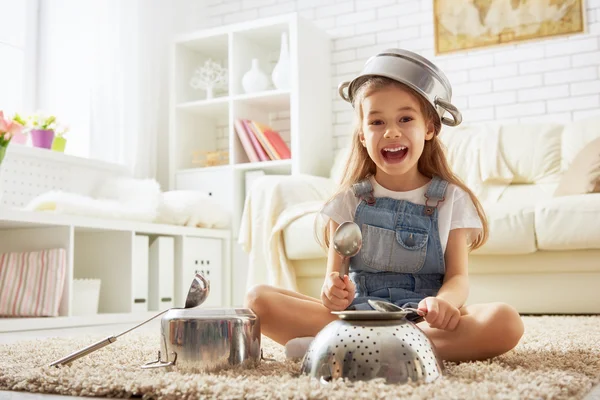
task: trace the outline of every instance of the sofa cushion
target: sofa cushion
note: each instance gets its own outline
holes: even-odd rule
[[[600,213],[600,193],[558,197],[539,202],[535,208],[535,228],[539,250],[567,250],[590,249],[600,249],[600,225],[596,222]]]
[[[498,254],[527,254],[537,251],[534,227],[534,206],[511,204],[493,204],[484,207],[488,219],[489,229],[489,234],[488,241],[480,248],[474,251],[473,254],[485,255]]]
[[[554,196],[562,196],[583,194],[590,193],[596,193],[600,192],[600,138],[598,138],[588,144],[578,153],[566,172],[562,175]]]
[[[600,116],[596,116],[567,124],[563,132],[562,141],[562,170],[565,171],[568,169],[579,153],[587,144],[600,137]]]
[[[308,213],[291,222],[283,231],[284,245],[287,258],[291,260],[299,260],[326,257],[326,252],[320,246],[315,237],[315,219],[318,213]]]
[[[507,124],[501,126],[500,141],[501,152],[514,175],[512,182],[514,184],[535,183],[557,181],[561,170],[561,148],[563,125],[555,124]]]

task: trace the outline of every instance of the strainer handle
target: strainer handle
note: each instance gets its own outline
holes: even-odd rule
[[[343,90],[346,89],[347,89],[350,83],[349,81],[345,81],[345,82],[340,83],[338,87],[338,91],[343,100],[348,101],[346,102],[351,102],[350,97],[349,99],[348,93]]]
[[[449,126],[458,126],[462,121],[462,115],[458,108],[449,102],[439,98],[435,98],[435,104],[441,107],[451,114],[453,118],[452,119],[445,117],[442,118],[442,123]]]

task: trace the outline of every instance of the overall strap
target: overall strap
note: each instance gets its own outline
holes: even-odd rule
[[[352,190],[355,196],[367,202],[367,204],[371,205],[375,204],[375,199],[373,193],[373,188],[370,181],[368,177],[359,182],[352,185]]]
[[[448,182],[442,179],[438,176],[433,176],[432,180],[429,186],[425,195],[426,201],[425,206],[425,215],[432,215],[435,209],[439,204],[445,200],[445,194],[448,184]]]

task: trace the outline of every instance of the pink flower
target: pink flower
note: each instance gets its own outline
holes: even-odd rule
[[[0,133],[3,133],[8,131],[8,121],[5,120],[3,111],[0,111]]]
[[[4,139],[8,140],[14,135],[22,134],[23,126],[17,122],[12,120],[5,119],[3,111],[0,111],[0,134],[5,134]]]
[[[8,125],[7,132],[10,134],[14,135],[18,135],[22,133],[23,127],[23,126],[15,121],[10,121]]]

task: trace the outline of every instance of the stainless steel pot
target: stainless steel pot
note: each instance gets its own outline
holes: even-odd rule
[[[386,383],[431,382],[442,376],[443,364],[439,358],[432,342],[417,325],[405,318],[410,311],[392,312],[368,311],[343,311],[335,313],[341,318],[332,322],[320,331],[312,342],[303,360],[301,368],[302,373],[318,379],[322,382],[328,382],[334,379],[343,378],[353,381],[381,378],[385,379]]]
[[[340,83],[338,90],[341,97],[352,104],[357,90],[370,76],[381,76],[393,79],[407,85],[426,98],[436,111],[442,123],[451,126],[458,126],[462,121],[462,116],[460,112],[451,102],[452,88],[448,79],[443,72],[427,59],[415,53],[402,49],[388,49],[368,59],[360,74],[352,80]],[[444,117],[445,112],[449,113],[453,118]]]
[[[143,364],[142,368],[152,368],[176,366],[180,370],[187,372],[210,372],[237,365],[254,366],[261,361],[261,333],[259,319],[251,310],[242,308],[232,309],[197,309],[171,309],[161,318],[161,349],[158,353],[158,360]]]

